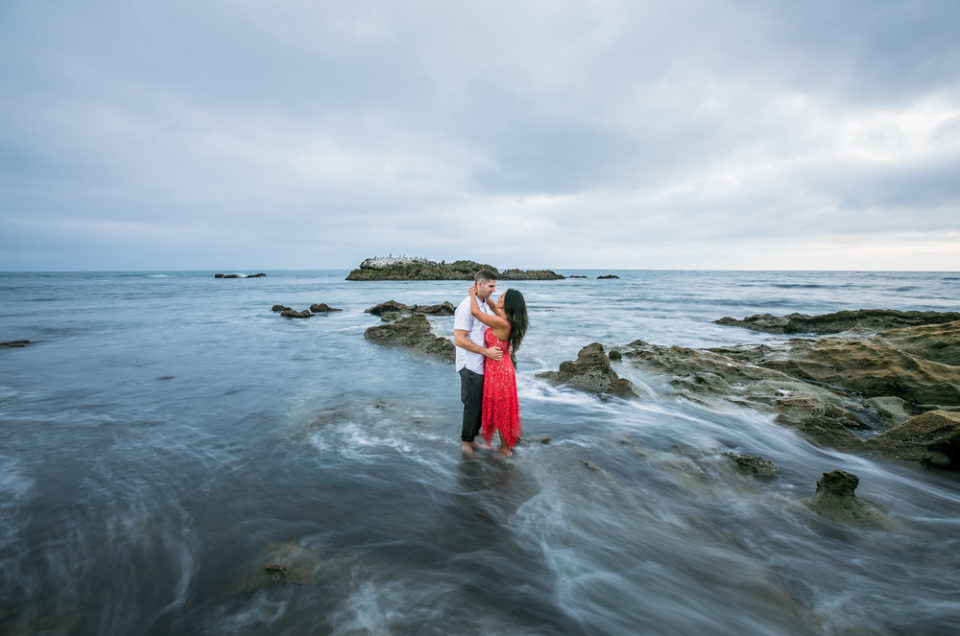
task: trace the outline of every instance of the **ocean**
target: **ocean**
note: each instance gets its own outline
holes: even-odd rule
[[[960,619],[960,485],[958,475],[817,447],[774,423],[773,416],[742,407],[712,410],[673,396],[663,382],[623,363],[614,367],[642,393],[631,400],[603,398],[548,384],[535,374],[556,368],[592,341],[609,348],[634,341],[698,347],[765,342],[784,337],[713,324],[722,316],[827,312],[863,308],[958,311],[960,273],[558,270],[588,278],[499,283],[522,291],[530,309],[530,330],[516,357],[524,441],[509,461],[484,452],[468,460],[460,455],[459,381],[452,364],[365,341],[363,331],[380,320],[363,310],[390,299],[409,304],[457,303],[468,291],[465,281],[347,282],[346,271],[268,271],[264,279],[215,279],[212,272],[0,273],[0,342],[29,339],[29,347],[0,349],[0,634],[731,634],[953,634]],[[902,522],[899,530],[857,530],[820,518],[802,504],[824,472],[839,468],[860,476],[858,495]],[[738,473],[724,452],[757,454],[780,466],[780,477],[764,482]],[[344,311],[297,320],[270,311],[275,303],[302,309],[321,301]],[[452,317],[430,317],[435,334],[452,336]]]

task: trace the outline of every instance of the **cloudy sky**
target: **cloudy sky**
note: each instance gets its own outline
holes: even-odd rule
[[[0,5],[0,270],[351,268],[366,256],[397,254],[449,260],[466,257],[503,267],[960,270],[960,3],[956,0],[725,0],[323,2],[306,0],[8,1]]]

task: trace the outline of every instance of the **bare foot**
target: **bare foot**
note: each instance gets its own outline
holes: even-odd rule
[[[501,446],[499,450],[500,455],[504,457],[512,457],[513,454],[511,449],[510,448],[505,446]]]
[[[475,443],[467,442],[463,442],[462,447],[462,451],[463,455],[468,456],[474,456],[474,447]]]

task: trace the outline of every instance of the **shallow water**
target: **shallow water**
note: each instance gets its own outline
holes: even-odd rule
[[[956,274],[618,271],[619,280],[576,279],[509,283],[525,293],[532,327],[519,353],[518,380],[526,440],[512,460],[459,457],[459,380],[450,365],[364,341],[363,330],[379,321],[362,310],[390,298],[406,303],[456,302],[467,290],[464,282],[345,282],[346,271],[268,272],[267,278],[215,280],[211,272],[0,274],[0,341],[30,339],[29,348],[0,350],[0,634],[255,634],[266,633],[675,634],[950,633],[960,617],[960,482],[954,475],[816,448],[763,415],[747,410],[712,411],[674,399],[636,369],[617,367],[645,393],[639,400],[606,400],[550,386],[535,378],[595,340],[612,347],[636,340],[700,347],[778,338],[711,323],[720,316],[878,308],[956,311],[960,278]],[[819,518],[798,502],[813,493],[819,475],[836,467],[860,476],[859,494],[901,522],[898,531],[853,530]],[[729,451],[759,454],[781,467],[781,477],[763,482],[739,475],[724,454]],[[269,310],[276,302],[301,309],[319,301],[345,310],[304,320],[287,320]],[[297,565],[286,581],[270,585],[262,567],[278,558]],[[453,318],[431,318],[436,333],[451,333]]]

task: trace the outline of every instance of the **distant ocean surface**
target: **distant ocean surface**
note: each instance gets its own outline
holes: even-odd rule
[[[960,479],[954,474],[816,448],[761,413],[734,407],[718,413],[675,398],[627,364],[615,367],[644,393],[638,400],[602,399],[536,379],[596,340],[609,347],[636,341],[693,347],[770,341],[781,337],[713,324],[720,317],[872,308],[947,311],[960,310],[960,273],[603,271],[558,270],[588,279],[500,282],[526,295],[531,327],[518,355],[518,384],[525,439],[512,460],[459,456],[459,383],[453,365],[365,341],[362,332],[380,321],[363,310],[390,298],[408,304],[457,303],[467,292],[468,282],[347,282],[343,271],[268,271],[264,279],[215,279],[211,272],[0,273],[0,342],[29,339],[27,348],[0,349],[0,634],[498,634],[949,634],[960,624]],[[821,519],[798,502],[812,495],[820,475],[837,467],[860,476],[859,495],[903,522],[902,531],[855,530]],[[721,452],[758,454],[781,467],[781,477],[764,483],[738,474]],[[344,311],[297,320],[271,312],[274,303],[302,309],[321,301]],[[452,336],[453,318],[430,318],[436,334]]]

